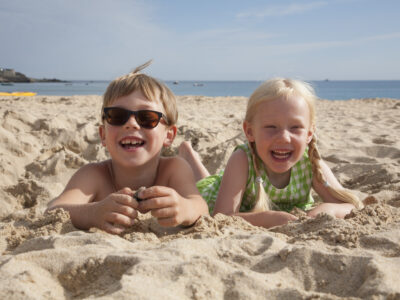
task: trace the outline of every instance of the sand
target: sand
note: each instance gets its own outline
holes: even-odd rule
[[[342,184],[367,200],[366,207],[349,215],[343,220],[324,215],[311,219],[301,215],[298,221],[268,230],[252,226],[240,218],[218,215],[214,218],[202,217],[192,228],[162,228],[149,215],[141,215],[138,222],[126,233],[121,236],[110,235],[99,230],[81,231],[73,227],[66,212],[60,209],[44,215],[47,203],[62,191],[70,176],[81,166],[89,162],[107,159],[107,154],[99,142],[98,131],[101,96],[74,96],[66,97],[36,96],[32,97],[0,97],[0,254],[0,299],[77,299],[90,298],[113,299],[247,299],[400,299],[400,101],[392,99],[368,99],[337,101],[320,100],[317,104],[319,146],[324,158]],[[164,155],[173,155],[182,140],[191,140],[210,172],[215,173],[223,168],[234,146],[244,141],[241,124],[247,99],[241,97],[217,98],[194,96],[183,96],[178,98],[180,112],[177,137],[172,147],[164,151]]]

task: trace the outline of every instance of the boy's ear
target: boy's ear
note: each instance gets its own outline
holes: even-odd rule
[[[168,147],[171,146],[177,133],[177,128],[174,124],[167,129],[167,134],[163,144],[164,147]]]
[[[247,139],[248,139],[249,142],[254,142],[255,140],[253,133],[253,130],[250,123],[248,121],[244,121],[243,124],[243,129]]]
[[[104,125],[100,125],[99,128],[99,134],[101,141],[102,145],[105,146],[106,146],[105,141],[105,130]]]

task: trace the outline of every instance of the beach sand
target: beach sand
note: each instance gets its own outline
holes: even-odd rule
[[[141,215],[138,222],[126,233],[121,236],[109,235],[99,230],[81,231],[73,227],[66,212],[60,209],[44,215],[47,203],[61,192],[72,174],[85,163],[107,159],[107,154],[99,142],[98,131],[101,96],[35,96],[31,97],[0,97],[0,187],[0,299],[73,299],[77,298],[124,299],[353,299],[400,299],[400,101],[391,99],[370,99],[339,101],[320,100],[317,104],[317,134],[322,155],[344,187],[352,189],[369,204],[363,209],[355,211],[343,220],[324,215],[312,219],[302,216],[295,222],[268,230],[252,226],[240,218],[218,215],[214,218],[202,217],[191,229],[162,228],[149,215]],[[177,137],[172,147],[164,151],[165,155],[173,155],[182,140],[190,140],[212,174],[223,169],[235,145],[245,141],[241,128],[247,98],[239,97],[218,97],[178,96],[179,117]]]

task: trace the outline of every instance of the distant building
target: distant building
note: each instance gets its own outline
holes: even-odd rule
[[[7,77],[15,77],[16,75],[16,73],[14,69],[12,69],[0,68],[0,76]]]

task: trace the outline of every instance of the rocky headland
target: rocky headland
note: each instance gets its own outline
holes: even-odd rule
[[[38,79],[29,77],[22,73],[14,71],[13,69],[6,69],[0,68],[0,83],[13,83],[34,82],[62,82],[64,81],[54,78],[50,79],[46,78]]]

